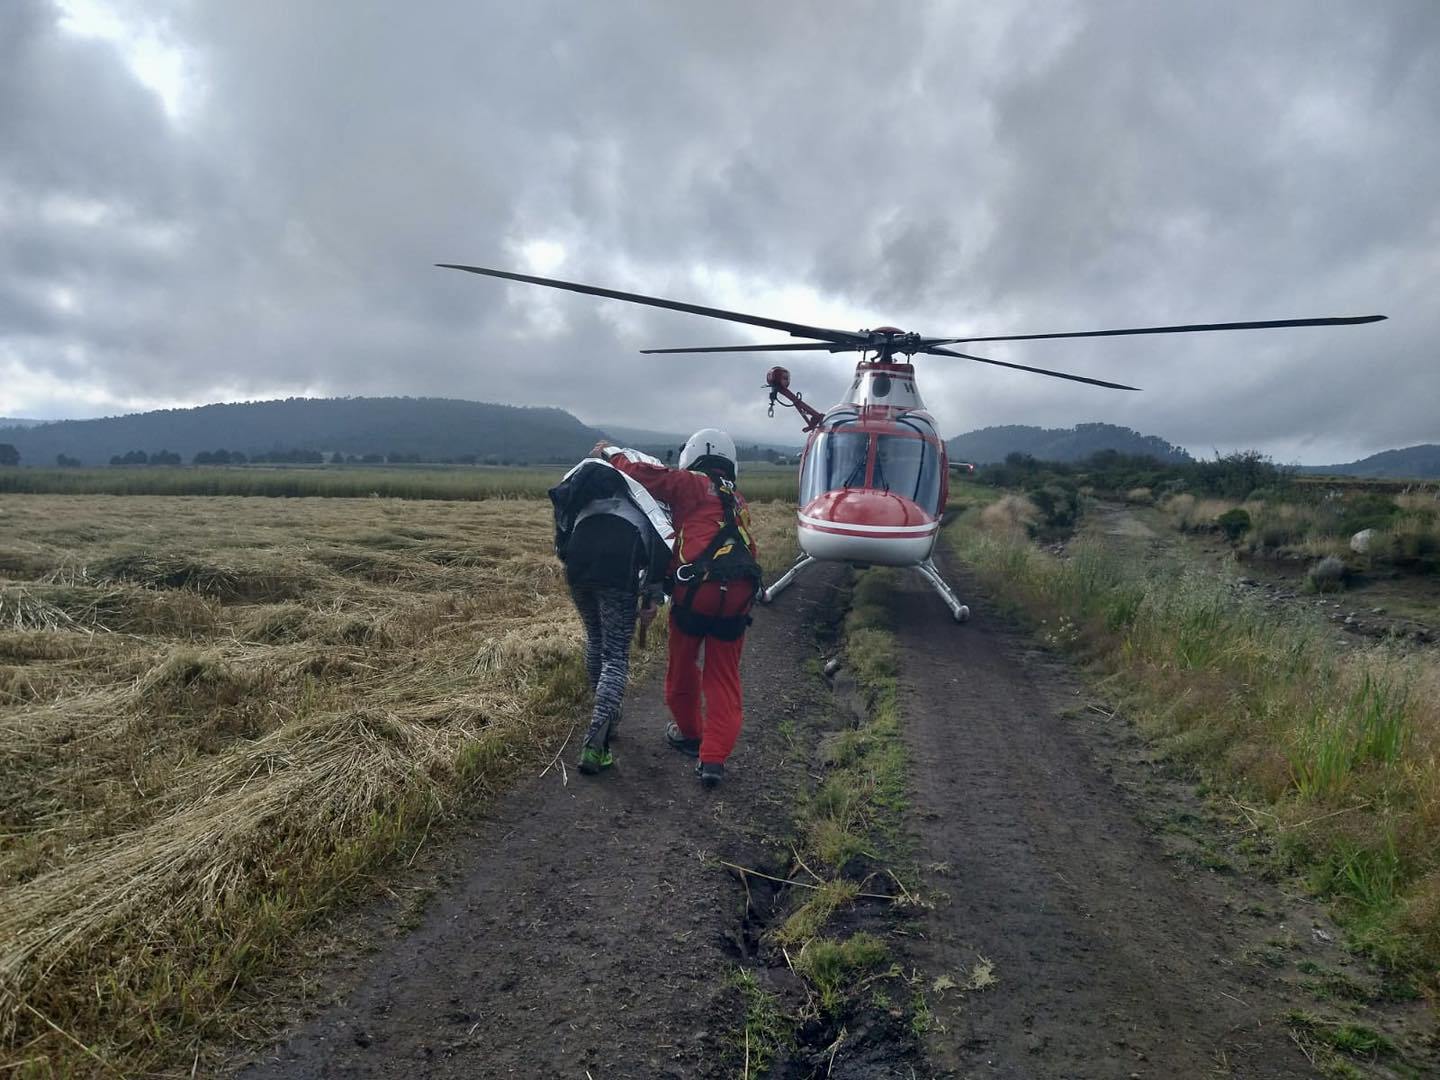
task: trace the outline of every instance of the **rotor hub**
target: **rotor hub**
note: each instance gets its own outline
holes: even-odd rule
[[[909,356],[924,349],[924,342],[919,334],[905,331],[892,326],[882,326],[869,330],[860,331],[861,335],[868,339],[863,351],[873,351],[886,358],[896,353],[902,353]]]

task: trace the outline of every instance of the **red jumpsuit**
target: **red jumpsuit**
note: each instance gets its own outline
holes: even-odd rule
[[[739,667],[745,637],[729,642],[687,634],[678,628],[672,611],[669,629],[669,646],[665,701],[683,737],[702,739],[699,755],[701,763],[723,763],[731,753],[742,727],[742,695]],[[670,505],[676,536],[670,572],[702,555],[724,523],[724,510],[710,478],[700,473],[629,461],[622,453],[609,455],[608,462],[640,483],[658,499]],[[693,595],[692,610],[703,615],[731,615],[747,609],[753,598],[753,586],[748,581],[734,582],[723,594],[719,583],[703,583]],[[746,503],[736,494],[737,517],[752,554],[756,554]],[[681,600],[686,586],[676,585]]]

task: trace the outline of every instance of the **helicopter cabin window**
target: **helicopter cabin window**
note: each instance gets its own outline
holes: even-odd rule
[[[941,486],[940,457],[935,445],[918,435],[896,435],[878,436],[873,479],[873,486],[901,495],[913,501],[932,514],[937,512]]]
[[[819,434],[806,458],[801,484],[801,503],[807,503],[827,491],[848,487],[860,487],[865,485],[869,454],[870,435],[863,431],[846,431],[841,427]]]

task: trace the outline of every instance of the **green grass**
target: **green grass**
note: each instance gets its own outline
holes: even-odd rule
[[[741,995],[745,1011],[744,1027],[740,1050],[744,1064],[741,1080],[764,1075],[768,1070],[776,1055],[783,1049],[793,1044],[795,1024],[783,1011],[777,998],[762,987],[754,973],[742,967],[737,969],[730,981]]]
[[[771,935],[809,986],[820,1011],[834,1025],[844,1025],[852,1012],[878,996],[892,1015],[906,1016],[917,1031],[930,1024],[923,994],[898,1014],[877,982],[900,977],[899,969],[888,965],[889,948],[873,933],[863,931],[846,936],[836,929],[843,913],[866,893],[889,892],[877,883],[889,880],[883,862],[897,858],[902,846],[900,828],[907,805],[906,768],[896,696],[897,657],[889,604],[895,588],[894,571],[870,570],[855,579],[843,628],[843,656],[861,701],[857,720],[829,743],[822,778],[797,809],[797,879],[816,882],[816,887],[794,890],[801,902]]]
[[[0,468],[0,493],[210,496],[388,498],[474,501],[498,498],[543,498],[570,465],[516,467],[419,465],[375,466],[246,466],[113,467],[65,469],[51,468]],[[794,468],[752,467],[742,462],[740,489],[751,502],[795,499],[797,482]]]
[[[889,949],[883,941],[870,933],[861,932],[842,940],[817,936],[808,941],[794,960],[795,969],[813,986],[819,995],[822,1009],[834,1015],[857,994],[858,985],[866,975],[874,974],[890,957]]]
[[[1363,1025],[1327,1020],[1303,1010],[1292,1010],[1286,1016],[1287,1023],[1298,1037],[1314,1045],[1354,1057],[1371,1059],[1395,1054],[1395,1046],[1387,1037]]]

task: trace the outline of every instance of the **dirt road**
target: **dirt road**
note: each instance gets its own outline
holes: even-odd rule
[[[1071,670],[1002,618],[954,571],[978,615],[958,628],[917,579],[895,597],[913,791],[912,829],[932,910],[892,918],[894,947],[926,988],[934,1022],[925,1038],[881,1052],[852,1036],[821,1068],[796,1056],[777,1075],[851,1077],[1294,1077],[1318,1075],[1286,1026],[1287,1010],[1317,1007],[1298,971],[1355,968],[1335,943],[1339,933],[1308,903],[1255,879],[1219,854],[1192,786],[1162,771],[1118,718],[1093,709]],[[746,650],[747,731],[726,783],[716,794],[700,790],[687,761],[662,744],[663,712],[653,678],[628,709],[616,773],[595,780],[552,772],[523,784],[449,860],[460,868],[412,932],[331,976],[337,1001],[244,1071],[244,1077],[715,1077],[740,1075],[741,1004],[730,978],[748,952],[745,891],[716,861],[773,866],[798,792],[813,768],[805,743],[834,705],[807,661],[819,655],[815,628],[834,623],[837,574],[816,574],[759,615]],[[1403,1015],[1365,1018],[1407,1048]]]
[[[994,985],[982,992],[949,995],[953,1006],[939,1010],[946,1029],[929,1040],[936,1066],[962,1076],[1203,1076],[1287,1077],[1313,1074],[1291,1041],[1265,979],[1239,955],[1248,943],[1226,916],[1234,903],[1194,875],[1186,875],[1140,821],[1116,778],[1121,764],[1084,720],[1083,699],[1072,673],[992,615],[960,635],[946,632],[944,619],[917,595],[904,597],[914,614],[899,630],[906,653],[907,727],[920,835],[936,889],[949,895],[926,919],[926,944],[912,951],[923,969],[949,973],[962,986],[981,957],[993,966]]]
[[[463,869],[429,907],[412,934],[334,975],[338,1001],[241,1074],[247,1078],[375,1077],[682,1078],[733,1075],[743,1005],[733,985],[745,902],[743,889],[715,860],[753,865],[766,833],[786,827],[795,777],[804,775],[779,727],[784,718],[813,706],[818,682],[803,666],[816,652],[812,626],[833,622],[836,574],[817,575],[783,605],[761,612],[747,642],[743,669],[747,703],[747,727],[720,789],[705,792],[693,776],[693,761],[669,748],[662,736],[666,720],[656,677],[631,695],[616,749],[619,765],[596,779],[556,768],[513,791],[485,826],[446,860]]]

